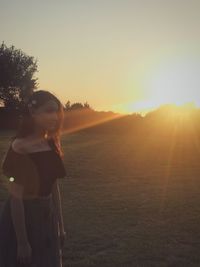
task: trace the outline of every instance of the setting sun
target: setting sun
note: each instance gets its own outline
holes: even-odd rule
[[[139,112],[144,114],[153,109],[157,108],[162,105],[166,104],[183,105],[188,108],[183,109],[187,112],[189,107],[193,106],[200,107],[200,98],[199,94],[200,82],[200,57],[198,53],[194,54],[187,51],[176,51],[167,56],[160,54],[150,63],[146,67],[142,69],[140,75],[138,75],[140,78],[138,85],[142,92],[143,92],[143,96],[131,103],[125,103],[118,108],[125,111],[129,113],[134,112]]]

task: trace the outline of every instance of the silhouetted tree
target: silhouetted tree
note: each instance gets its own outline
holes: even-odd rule
[[[92,109],[88,103],[86,101],[84,104],[84,108]]]
[[[0,47],[0,101],[6,108],[11,109],[18,109],[22,106],[24,102],[29,96],[33,91],[33,90],[37,88],[37,79],[33,78],[34,74],[37,70],[37,61],[32,57],[27,55],[19,49],[15,49],[13,45],[11,47],[7,47],[3,42]]]
[[[87,102],[84,103],[84,104],[77,102],[76,102],[72,104],[71,103],[70,101],[66,101],[68,102],[63,106],[65,106],[65,110],[69,111],[73,110],[82,109],[88,109],[93,110]]]
[[[70,104],[71,106],[70,101],[67,101],[67,102],[64,106],[66,110],[70,110]]]
[[[82,103],[75,102],[77,103],[73,103],[71,106],[71,110],[78,109],[82,109],[83,107]]]

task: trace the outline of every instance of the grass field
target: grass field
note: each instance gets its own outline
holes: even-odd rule
[[[123,267],[127,266],[150,267],[169,267],[200,266],[200,180],[199,147],[197,143],[182,136],[161,137],[150,135],[136,136],[132,133],[120,135],[116,134],[93,134],[86,131],[62,136],[61,141],[65,155],[64,159],[67,172],[66,180],[59,180],[62,199],[65,226],[67,234],[63,257],[64,267]],[[0,158],[7,145],[11,132],[2,132],[0,142]],[[0,196],[1,203],[8,193],[1,187]]]

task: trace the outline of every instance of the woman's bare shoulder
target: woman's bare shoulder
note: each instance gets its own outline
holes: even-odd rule
[[[13,150],[18,153],[25,154],[27,151],[27,147],[26,140],[22,138],[16,138],[12,141],[11,145]]]

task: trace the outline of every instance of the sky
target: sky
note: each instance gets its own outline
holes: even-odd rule
[[[166,103],[171,103],[179,105],[189,102],[200,107],[200,24],[200,0],[194,0],[79,0],[37,0],[33,1],[23,0],[0,0],[0,42],[4,41],[7,46],[12,45],[38,60],[38,71],[35,76],[38,77],[39,89],[49,90],[57,96],[64,105],[67,101],[87,103],[97,111],[111,111],[123,113],[145,112]]]

